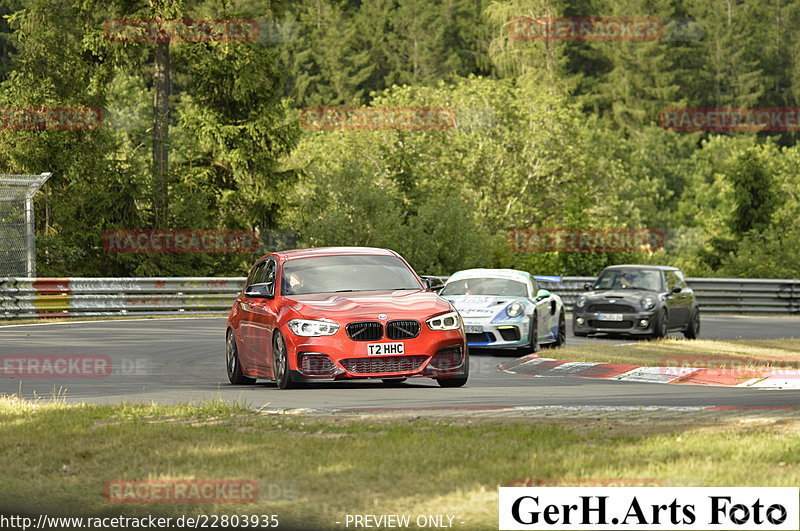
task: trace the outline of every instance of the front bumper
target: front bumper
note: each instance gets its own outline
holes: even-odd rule
[[[486,320],[479,320],[464,318],[464,323],[467,341],[470,348],[519,348],[530,344],[530,322],[528,318],[522,319],[508,320],[497,323],[493,323]]]
[[[283,332],[288,351],[290,368],[300,379],[317,380],[331,380],[365,378],[400,378],[423,377],[436,378],[465,376],[468,372],[468,355],[466,342],[461,330],[445,331],[424,330],[415,338],[396,341],[384,339],[373,341],[353,341],[341,330],[332,336],[312,337],[299,337],[288,331]],[[404,344],[404,355],[369,355],[367,344]]]
[[[617,334],[636,335],[653,335],[655,326],[655,311],[643,311],[641,312],[616,314],[621,316],[621,320],[605,320],[601,318],[604,313],[582,312],[573,312],[573,331],[579,333],[587,334],[598,333]]]

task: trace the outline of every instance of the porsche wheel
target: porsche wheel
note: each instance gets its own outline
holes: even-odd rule
[[[535,353],[539,351],[538,334],[538,317],[535,312],[531,318],[529,330],[530,330],[530,335],[529,342],[526,346],[521,348],[521,351],[528,353]]]
[[[227,334],[226,343],[226,363],[227,373],[230,383],[236,385],[254,384],[256,379],[244,376],[238,356],[238,351],[233,331],[229,329]]]
[[[699,311],[700,310],[696,309],[693,311],[686,329],[683,334],[686,339],[697,339],[699,335],[700,329],[700,318]]]
[[[559,318],[557,336],[556,340],[553,346],[557,347],[564,346],[566,342],[566,327],[565,314],[562,308]]]
[[[273,347],[272,351],[273,365],[273,375],[277,386],[281,389],[287,389],[294,387],[294,383],[288,361],[288,357],[286,345],[281,333],[279,330],[275,330],[273,337]]]

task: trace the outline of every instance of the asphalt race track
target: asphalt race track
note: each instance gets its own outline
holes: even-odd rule
[[[733,406],[756,407],[800,406],[800,391],[627,383],[573,378],[535,378],[504,373],[497,370],[497,365],[514,357],[495,353],[472,353],[470,381],[466,387],[458,389],[442,389],[431,379],[416,379],[398,387],[387,387],[377,380],[307,385],[302,389],[279,391],[272,382],[260,381],[256,385],[232,386],[227,381],[224,365],[224,318],[199,318],[92,322],[0,327],[0,361],[22,355],[109,356],[112,369],[110,376],[88,378],[9,378],[5,371],[0,379],[0,394],[22,393],[24,397],[62,395],[69,401],[98,403],[143,402],[175,403],[220,398],[231,401],[239,400],[254,407],[285,408],[417,408],[475,406],[505,407],[512,406]],[[800,317],[703,316],[701,336],[710,339],[800,337]],[[609,341],[623,349],[631,342],[623,339],[577,339],[569,331],[568,342]],[[543,355],[557,357],[557,351],[546,350]]]

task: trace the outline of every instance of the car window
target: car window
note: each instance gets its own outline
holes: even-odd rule
[[[394,256],[352,255],[343,256],[326,256],[288,260],[283,266],[281,289],[282,295],[297,295],[317,293],[348,292],[378,290],[418,290],[424,288],[413,272],[404,261]]]
[[[490,295],[499,296],[528,297],[528,288],[525,283],[513,280],[500,278],[470,278],[466,279],[457,280],[447,283],[441,293],[442,296],[451,295]]]
[[[259,279],[263,276],[266,266],[266,262],[261,262],[254,267],[251,273],[247,283],[247,288],[254,284],[259,283]]]
[[[688,288],[688,285],[684,277],[683,273],[679,270],[675,272],[675,273],[677,277],[682,288]]]
[[[650,269],[613,269],[603,271],[594,284],[594,290],[617,289],[633,289],[655,291],[662,291],[662,279],[660,270]]]
[[[667,285],[667,288],[670,289],[677,285],[685,288],[684,283],[680,277],[673,271],[666,271],[665,273]]]
[[[275,261],[270,259],[267,263],[264,273],[264,277],[263,282],[271,283],[275,283],[276,271],[277,266]]]

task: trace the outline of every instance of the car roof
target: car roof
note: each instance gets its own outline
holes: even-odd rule
[[[279,257],[283,260],[289,260],[301,258],[328,256],[357,255],[388,256],[399,256],[394,251],[384,248],[362,247],[346,247],[322,247],[299,249],[285,250],[274,253],[273,254]]]
[[[652,265],[624,264],[626,265],[619,265],[609,266],[604,269],[623,269],[627,268],[634,269],[632,268],[641,269],[648,269],[666,271],[677,271],[680,269],[672,266]]]
[[[474,269],[462,270],[455,273],[448,278],[448,282],[452,280],[475,278],[502,278],[520,281],[523,282],[530,279],[530,274],[527,272],[519,270],[507,269],[499,269],[478,268]]]

